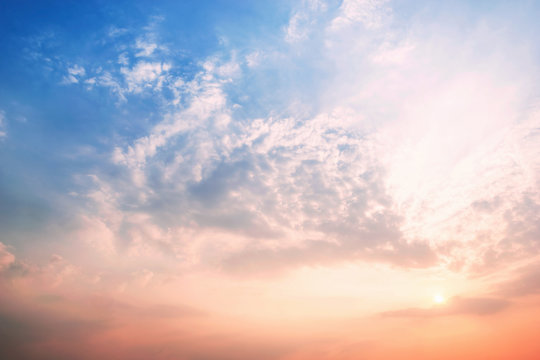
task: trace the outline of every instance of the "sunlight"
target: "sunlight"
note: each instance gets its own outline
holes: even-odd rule
[[[445,303],[446,300],[444,296],[440,294],[437,294],[433,296],[433,301],[437,304],[441,304]]]

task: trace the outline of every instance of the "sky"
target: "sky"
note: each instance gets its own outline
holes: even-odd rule
[[[372,359],[536,359],[540,351],[540,68],[540,3],[534,1],[312,0],[236,1],[49,1],[0,1],[0,350],[3,357],[15,359],[325,360]]]

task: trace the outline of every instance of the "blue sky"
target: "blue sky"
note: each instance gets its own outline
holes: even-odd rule
[[[496,314],[503,325],[506,309],[525,302],[520,296],[536,296],[540,213],[540,186],[538,2],[468,1],[303,0],[299,1],[2,1],[0,13],[0,288],[14,294],[0,301],[0,315],[40,307],[41,299],[59,299],[38,315],[73,320],[63,309],[89,314],[106,323],[92,299],[98,295],[108,306],[122,308],[112,327],[143,336],[145,330],[131,322],[141,310],[157,325],[162,317],[155,307],[174,306],[178,313],[205,313],[209,322],[193,320],[204,334],[231,335],[221,325],[225,318],[238,320],[238,333],[249,333],[249,326],[296,318],[302,333],[323,314],[332,321],[361,315],[369,328],[369,316],[434,318],[452,316],[465,323],[470,315]],[[386,325],[375,321],[381,344],[390,338]],[[204,355],[204,342],[197,343],[190,358]],[[300,359],[308,353],[292,351],[288,359]],[[445,304],[446,308],[432,308],[432,297]],[[270,341],[261,331],[259,340]]]
[[[180,223],[194,216],[203,224],[225,224],[233,218],[251,219],[255,223],[238,222],[238,231],[250,232],[250,226],[267,226],[269,234],[283,232],[263,219],[265,210],[276,209],[271,199],[253,198],[258,204],[254,213],[243,202],[234,214],[219,211],[213,216],[200,215],[237,190],[272,192],[263,178],[275,171],[293,181],[279,191],[327,193],[331,202],[333,181],[348,183],[350,174],[343,166],[333,180],[323,180],[319,147],[305,149],[300,139],[278,145],[271,150],[255,150],[272,136],[260,130],[272,125],[300,132],[321,131],[319,141],[370,164],[359,177],[381,176],[371,184],[392,204],[394,195],[386,193],[388,165],[366,158],[359,146],[375,147],[373,139],[392,123],[398,124],[407,100],[398,99],[409,91],[420,95],[426,87],[413,88],[406,82],[422,79],[429,88],[471,71],[483,72],[484,86],[515,87],[525,88],[515,100],[517,108],[525,108],[538,91],[533,84],[538,49],[532,45],[536,28],[534,2],[513,4],[487,2],[440,4],[425,2],[366,2],[359,4],[343,2],[154,2],[105,3],[55,2],[41,3],[7,2],[2,5],[2,79],[0,105],[2,112],[2,189],[4,221],[7,229],[15,228],[3,241],[22,251],[40,237],[32,234],[18,245],[19,231],[43,231],[62,243],[53,219],[75,226],[77,216],[93,209],[87,195],[96,186],[120,187],[119,210],[143,211],[164,229],[177,223],[164,220],[193,207],[203,206]],[[314,151],[302,161],[317,169],[315,173],[305,173],[303,167],[281,174],[272,164],[273,160],[289,163],[302,151]],[[414,50],[417,62],[395,67]],[[313,129],[313,119],[329,117],[322,128]],[[481,124],[466,147],[484,136]],[[348,125],[331,119],[345,115],[354,119]],[[305,175],[311,190],[294,185]],[[183,176],[179,189],[170,177]],[[255,174],[257,180],[247,181],[246,173]],[[183,125],[178,117],[192,118]],[[320,213],[304,203],[301,207]],[[185,171],[199,172],[190,178]],[[319,226],[343,227],[336,223]],[[387,209],[398,219],[401,215]]]

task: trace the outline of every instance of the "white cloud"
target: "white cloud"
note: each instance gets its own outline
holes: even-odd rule
[[[128,91],[122,87],[119,80],[109,72],[105,71],[96,78],[96,83],[101,86],[110,88],[113,93],[116,94],[121,101],[126,101],[125,93]]]
[[[255,51],[250,53],[245,57],[246,63],[248,66],[249,67],[253,67],[257,66],[260,62],[262,55],[260,51]]]
[[[393,65],[404,64],[408,61],[411,61],[411,56],[414,49],[414,45],[404,40],[404,42],[393,47],[390,43],[385,43],[379,47],[379,51],[375,52],[372,57],[372,61],[376,64],[385,65]]]
[[[306,0],[301,2],[299,7],[292,15],[285,30],[285,40],[290,43],[298,42],[307,39],[313,29],[317,24],[318,17],[327,10],[327,6],[324,1],[316,0]]]
[[[128,45],[118,46],[119,52],[116,60],[94,68],[90,67],[86,68],[77,64],[66,68],[67,75],[62,78],[62,84],[68,84],[84,83],[90,91],[95,85],[110,88],[111,92],[117,95],[121,103],[126,102],[126,94],[139,94],[147,90],[159,92],[167,81],[167,74],[171,67],[171,63],[157,58],[167,52],[167,48],[156,41],[157,36],[154,30],[155,22],[145,28],[146,32],[136,38],[135,42]],[[113,27],[109,32],[109,36],[115,38],[129,31],[125,29],[118,29]],[[153,21],[161,21],[158,16]]]
[[[129,64],[128,56],[126,52],[122,53],[118,56],[118,64],[126,66]]]
[[[338,30],[350,25],[360,23],[369,29],[374,29],[380,27],[388,15],[387,0],[344,0],[339,9],[339,15],[333,19],[330,28],[332,30]]]
[[[185,89],[185,96],[189,96],[190,100],[189,105],[185,108],[166,115],[163,121],[155,126],[150,135],[136,139],[134,146],[129,147],[125,153],[116,148],[114,158],[116,162],[122,161],[134,168],[143,165],[146,159],[155,155],[158,148],[166,145],[168,140],[181,133],[206,126],[208,120],[216,120],[218,124],[228,117],[225,109],[226,99],[222,89],[222,80],[229,81],[231,76],[235,76],[239,71],[239,65],[234,62],[226,62],[218,65],[214,59],[203,63],[203,70],[190,82],[186,83],[180,78],[171,81],[173,90],[180,96],[179,87]],[[129,72],[125,72],[128,82],[134,83],[133,88],[160,78],[162,72],[169,71],[169,66],[156,63],[141,63]]]
[[[86,72],[84,68],[81,66],[76,64],[67,69],[68,75],[65,76],[63,81],[64,83],[69,84],[78,83],[81,79],[81,78],[85,76]]]
[[[306,38],[308,34],[306,27],[307,15],[299,13],[295,13],[290,20],[286,30],[286,35],[285,39],[289,42],[295,42]]]
[[[136,44],[135,47],[140,51],[135,54],[136,57],[147,57],[151,56],[154,52],[155,50],[159,48],[157,43],[156,45],[156,43],[139,38],[139,39],[136,40]]]
[[[146,88],[157,90],[161,89],[164,79],[165,81],[164,74],[170,69],[171,65],[167,63],[155,62],[147,62],[141,61],[131,68],[127,68],[125,67],[121,68],[121,73],[123,74],[128,85],[127,91],[129,92],[138,93],[142,91]]]
[[[127,29],[123,28],[118,28],[113,26],[109,29],[108,36],[114,38],[125,34],[129,31]]]

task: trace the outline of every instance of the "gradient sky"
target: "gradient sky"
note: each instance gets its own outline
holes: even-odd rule
[[[0,1],[0,356],[12,359],[335,360],[370,359],[537,359],[540,352],[540,85],[540,3],[536,1],[275,0],[271,1],[6,1]]]

